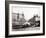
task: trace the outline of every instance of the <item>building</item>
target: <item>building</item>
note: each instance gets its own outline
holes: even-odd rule
[[[17,13],[12,13],[12,24],[15,25],[21,25],[27,21],[24,19],[24,14],[22,13],[23,14]]]
[[[30,22],[30,26],[40,26],[40,16],[36,15],[30,19],[29,20],[28,22]]]

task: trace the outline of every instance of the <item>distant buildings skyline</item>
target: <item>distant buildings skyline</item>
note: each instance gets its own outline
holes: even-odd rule
[[[12,23],[14,23],[18,25],[21,25],[25,23],[26,22],[34,22],[38,20],[40,21],[40,16],[36,15],[31,18],[27,21],[24,17],[24,16],[23,12],[22,14],[18,13],[12,13]]]

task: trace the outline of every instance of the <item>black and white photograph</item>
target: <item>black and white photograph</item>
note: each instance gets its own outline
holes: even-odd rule
[[[23,2],[25,3],[21,2],[17,2],[19,3],[13,2],[12,4],[12,2],[8,4],[8,8],[9,6],[8,11],[9,15],[8,16],[9,20],[8,18],[8,27],[9,31],[8,29],[9,33],[8,35],[18,35],[31,34],[42,34],[43,32],[43,21],[44,23],[43,18],[43,4],[41,3],[35,3],[35,5],[32,1],[32,3],[26,2],[28,3]]]
[[[31,7],[23,6],[25,7],[21,6],[12,6],[12,31],[27,31],[36,30],[40,30],[40,7]]]

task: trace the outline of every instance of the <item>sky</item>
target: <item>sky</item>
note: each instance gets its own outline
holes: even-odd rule
[[[40,16],[40,7],[36,7],[30,6],[31,7],[24,5],[26,6],[19,5],[15,5],[17,6],[12,6],[12,12],[15,13],[19,13],[22,14],[23,12],[25,17],[23,17],[27,20],[31,19],[34,15],[36,15]]]

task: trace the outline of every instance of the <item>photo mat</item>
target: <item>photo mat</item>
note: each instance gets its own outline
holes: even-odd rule
[[[11,4],[9,5],[10,7],[9,13],[10,13],[9,17],[10,21],[9,19],[10,23],[9,24],[11,23],[11,25],[9,25],[9,29],[11,26],[11,31],[18,33],[18,31],[21,35],[22,33],[25,34],[24,32],[31,33],[39,33],[40,31],[40,34],[43,30],[42,31],[43,23],[43,18],[42,20],[43,16],[42,18],[43,14],[42,9],[43,11],[42,6],[38,5],[40,6],[36,5],[28,5],[16,4]],[[10,16],[11,16],[11,17],[10,18]],[[15,34],[15,33],[14,32],[14,34]]]

